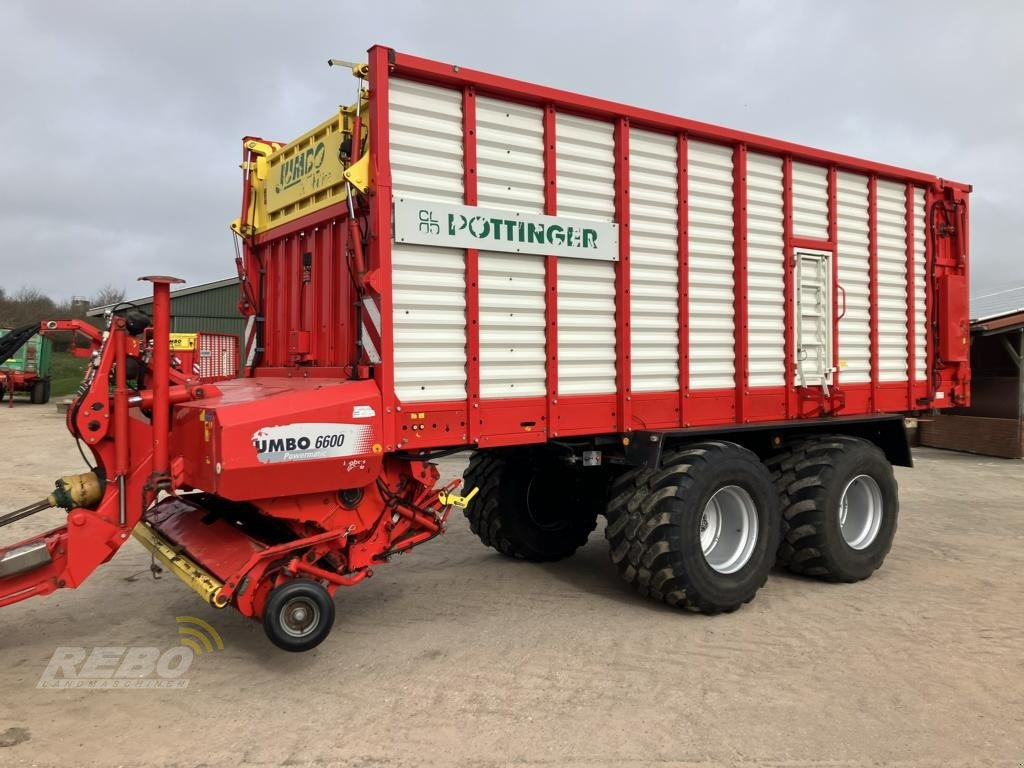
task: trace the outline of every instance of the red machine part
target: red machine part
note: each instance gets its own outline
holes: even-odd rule
[[[219,607],[231,604],[248,617],[260,618],[271,590],[295,579],[308,579],[330,593],[372,575],[373,568],[442,532],[449,508],[440,495],[454,487],[435,489],[439,474],[431,463],[385,455],[379,442],[382,421],[379,391],[373,381],[331,381],[291,377],[242,379],[216,384],[190,377],[172,367],[169,345],[169,278],[149,278],[154,284],[153,334],[131,333],[127,319],[115,315],[106,335],[73,322],[47,323],[47,330],[81,330],[91,339],[94,349],[81,394],[68,411],[68,428],[91,448],[103,492],[95,506],[70,508],[66,525],[0,550],[0,601],[0,606],[82,583],[97,566],[114,555],[140,520],[175,547],[177,554],[220,581],[210,600]],[[32,553],[33,568],[10,570],[24,553]],[[171,494],[155,504],[161,491]]]
[[[0,578],[0,606],[63,588],[79,586],[97,566],[106,561],[125,543],[142,513],[162,489],[171,488],[167,470],[168,416],[172,399],[182,401],[205,393],[198,383],[178,378],[173,393],[168,365],[170,278],[149,278],[154,284],[156,318],[152,351],[143,350],[129,332],[124,317],[113,317],[107,336],[80,321],[49,321],[41,324],[41,331],[75,331],[86,335],[92,343],[92,358],[83,383],[84,390],[67,413],[68,430],[89,445],[96,462],[96,473],[103,487],[103,495],[94,508],[73,507],[69,510],[66,525],[0,550],[0,562],[15,563],[19,554],[46,548],[45,562],[30,570],[13,572]],[[150,352],[153,358],[148,378],[152,386],[129,394],[127,375],[129,359],[134,359],[140,370],[147,370],[144,358]],[[149,418],[134,407],[147,404],[152,410]],[[163,362],[165,375],[157,375],[156,362]],[[161,465],[154,465],[154,451],[161,455]],[[156,352],[163,345],[163,355]]]
[[[449,508],[439,503],[438,474],[434,465],[389,459],[375,482],[352,492],[317,493],[257,500],[244,507],[225,504],[223,499],[201,495],[167,498],[148,511],[143,519],[179,550],[224,583],[215,599],[217,605],[232,604],[246,616],[261,617],[268,591],[290,579],[303,576],[323,582],[329,594],[372,575],[373,568],[443,532]]]
[[[938,279],[938,291],[939,323],[952,331],[942,337],[939,350],[940,357],[947,362],[962,362],[969,359],[970,322],[969,307],[966,298],[966,276],[947,274]]]
[[[197,332],[195,336],[194,346],[187,349],[175,349],[172,354],[172,366],[184,375],[206,382],[225,381],[237,377],[240,365],[238,336],[232,334],[204,332]]]

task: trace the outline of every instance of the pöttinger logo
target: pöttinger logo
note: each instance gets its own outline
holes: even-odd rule
[[[178,616],[179,645],[166,649],[142,646],[59,647],[53,653],[37,684],[37,688],[66,689],[185,689],[190,681],[185,676],[196,656],[224,649],[224,643],[218,632],[206,621],[192,616]]]

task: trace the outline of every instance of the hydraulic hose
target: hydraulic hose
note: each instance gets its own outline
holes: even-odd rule
[[[11,357],[27,342],[39,331],[40,327],[39,323],[32,323],[12,330],[0,338],[0,361],[6,360]]]

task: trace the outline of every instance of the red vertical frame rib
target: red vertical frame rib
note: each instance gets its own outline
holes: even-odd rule
[[[479,288],[479,253],[477,249],[467,249],[465,255],[467,365],[467,412],[468,442],[472,444],[480,443],[480,369]],[[476,94],[473,86],[463,88],[463,105],[464,199],[465,205],[476,206],[478,202],[477,186]]]
[[[914,186],[908,182],[905,187],[905,220],[906,253],[907,319],[907,348],[908,352],[907,365],[908,384],[907,388],[908,396],[907,410],[914,408],[914,384],[916,376],[916,346],[915,323],[916,304],[915,287],[915,254],[914,231]]]
[[[386,451],[394,450],[396,433],[393,348],[394,344],[392,294],[391,285],[392,274],[391,245],[392,217],[392,183],[389,144],[389,70],[392,51],[386,47],[376,46],[369,50],[370,128],[371,161],[373,165],[374,190],[370,200],[370,284],[380,295],[382,363],[379,367],[380,385],[384,409],[382,441]]]
[[[557,301],[557,256],[548,255],[545,260],[546,346],[547,409],[548,435],[558,436],[557,410],[558,406],[558,358]],[[543,120],[544,146],[544,208],[547,215],[557,215],[556,160],[556,115],[554,105],[545,105]]]
[[[785,330],[784,347],[785,404],[786,418],[793,418],[796,414],[795,378],[795,294],[793,261],[794,257],[792,242],[793,234],[792,158],[787,157],[782,160],[783,180],[783,240],[784,284],[784,326]]]
[[[737,423],[748,422],[747,398],[749,394],[749,371],[748,326],[749,318],[747,272],[748,261],[747,244],[747,150],[745,144],[739,144],[733,150],[733,171],[734,307],[735,380],[736,414]]]
[[[965,195],[958,199],[962,201],[961,216],[959,221],[960,237],[955,241],[960,243],[960,252],[954,254],[964,279],[964,285],[969,293],[964,297],[969,306],[970,262],[970,245],[969,241],[970,225],[970,202],[968,197]],[[970,398],[970,383],[971,369],[970,356],[968,351],[967,360],[960,362],[956,367],[956,380],[960,385],[961,390]],[[963,404],[968,405],[969,399]]]
[[[632,415],[631,400],[631,334],[630,327],[631,315],[630,292],[630,217],[629,194],[629,120],[620,119],[615,122],[614,132],[615,154],[614,160],[615,182],[615,205],[616,219],[619,226],[619,259],[616,265],[616,381],[618,426],[620,433],[631,430]]]
[[[869,304],[870,328],[870,411],[874,412],[878,411],[877,393],[880,379],[879,362],[879,341],[878,282],[877,219],[877,177],[871,174],[868,184],[868,230],[869,252]]]
[[[681,134],[677,141],[677,181],[678,203],[677,244],[678,256],[678,324],[679,396],[679,424],[684,427],[688,419],[687,399],[689,395],[689,284],[688,275],[689,237],[688,214],[688,140],[686,134]]]
[[[832,364],[833,371],[832,386],[833,392],[837,389],[840,383],[839,340],[840,296],[842,296],[843,309],[845,312],[845,294],[841,288],[839,280],[839,258],[837,216],[837,168],[833,165],[828,168],[827,176],[828,212],[828,225],[829,241],[832,246],[831,269],[832,291]],[[839,399],[832,401],[837,405],[843,401]]]
[[[933,323],[935,298],[933,293],[935,266],[935,257],[928,219],[928,213],[930,206],[934,200],[930,191],[926,189],[922,225],[924,229],[925,253],[924,261],[926,312],[925,328],[926,346],[926,372],[927,382],[925,391],[922,397],[927,397],[929,401],[932,399],[935,376],[935,340],[936,331]]]

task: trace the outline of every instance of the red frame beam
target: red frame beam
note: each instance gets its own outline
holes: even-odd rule
[[[546,343],[547,413],[548,435],[558,436],[558,338],[557,275],[558,261],[556,256],[550,255],[545,258],[545,265]],[[557,214],[556,155],[556,126],[554,105],[549,104],[544,107],[543,121],[544,147],[544,204],[545,214],[552,215]]]
[[[923,225],[924,230],[925,252],[924,256],[926,313],[925,324],[926,350],[926,385],[921,396],[931,400],[936,367],[935,360],[935,330],[933,326],[933,320],[935,309],[934,284],[935,256],[928,218],[928,212],[934,199],[931,190],[926,189],[924,198]]]
[[[879,360],[878,271],[877,230],[877,176],[871,175],[868,182],[868,230],[869,252],[869,306],[870,328],[870,383],[869,412],[878,412],[878,390],[880,381]]]
[[[905,187],[905,228],[906,262],[907,272],[906,277],[907,299],[907,344],[908,408],[913,408],[915,399],[916,357],[915,316],[916,312],[915,279],[914,216],[914,186],[908,183]]]
[[[615,122],[614,134],[615,211],[619,229],[619,259],[615,266],[616,298],[616,390],[617,394],[616,405],[618,429],[623,432],[632,430],[631,383],[630,232],[629,177],[629,119],[620,119]]]
[[[835,166],[829,166],[827,175],[828,193],[828,223],[829,241],[832,254],[831,264],[832,292],[832,360],[831,364],[833,369],[831,390],[833,408],[829,409],[834,414],[844,400],[836,396],[840,383],[839,346],[839,297],[842,290],[839,282],[837,212],[837,170]],[[844,312],[845,310],[845,292],[844,295]]]
[[[749,310],[747,276],[748,266],[747,227],[747,147],[740,143],[733,150],[733,186],[734,294],[735,396],[736,402],[735,419],[737,423],[749,422],[747,402],[749,394]]]
[[[688,193],[688,137],[684,134],[679,134],[677,142],[678,242],[678,323],[679,345],[678,349],[679,371],[679,402],[678,417],[680,425],[685,425],[689,418],[687,403],[689,396],[689,244]]]
[[[793,202],[792,187],[793,161],[791,157],[785,157],[783,161],[783,201],[784,317],[785,331],[784,348],[785,362],[784,366],[785,384],[785,415],[787,419],[795,417],[797,410],[795,394],[795,288],[794,284],[795,244],[793,234]]]
[[[480,442],[480,397],[479,258],[479,251],[475,249],[466,249],[465,254],[467,363],[467,416],[468,442],[474,444]],[[466,205],[478,205],[477,177],[476,102],[475,89],[470,86],[463,89],[463,105],[464,201]]]
[[[377,253],[377,263],[369,265],[370,271],[377,273],[377,285],[390,284],[391,277],[392,185],[389,139],[389,72],[394,51],[386,47],[375,46],[369,50],[369,70],[370,152],[375,193],[371,195],[369,220],[371,245],[377,243],[370,250]],[[382,350],[388,351],[382,364],[378,366],[381,391],[385,414],[383,421],[383,441],[385,451],[395,450],[397,421],[394,416],[396,405],[393,356],[394,340],[392,290],[380,290],[381,334]]]

